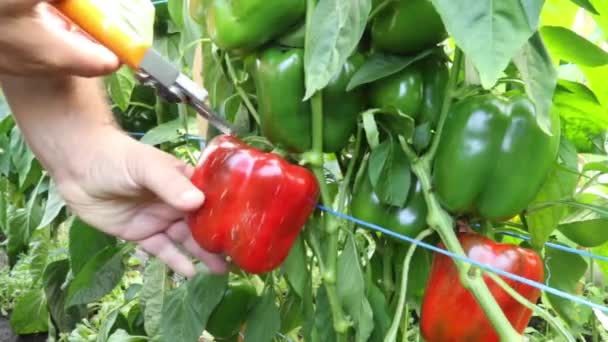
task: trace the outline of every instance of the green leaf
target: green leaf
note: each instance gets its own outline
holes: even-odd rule
[[[371,83],[399,72],[415,62],[424,58],[432,54],[435,49],[429,49],[421,52],[414,56],[402,56],[383,53],[375,53],[367,59],[365,63],[358,69],[351,79],[347,87],[347,92],[361,85]]]
[[[533,101],[537,111],[537,120],[541,128],[545,131],[549,133],[555,134],[555,128],[551,120],[552,101],[557,81],[557,72],[553,65],[541,38],[538,34],[534,34],[513,59],[514,63],[520,72],[525,85],[526,92]]]
[[[540,30],[544,41],[551,54],[563,61],[574,63],[582,66],[593,67],[603,66],[608,64],[608,53],[596,45],[568,28],[556,26],[543,26]]]
[[[195,277],[171,292],[163,306],[161,323],[160,326],[160,341],[197,341],[205,328],[209,317],[212,312],[221,300],[224,292],[227,286],[227,275],[214,275],[203,273],[198,273]]]
[[[306,252],[303,240],[301,236],[298,236],[287,258],[282,266],[283,271],[285,272],[286,278],[300,298],[304,298],[304,293],[310,281],[310,274],[308,271],[306,261]]]
[[[576,16],[580,9],[580,8],[569,0],[545,0],[545,2],[541,14],[541,26],[562,26],[570,28],[574,23]]]
[[[182,0],[169,0],[168,3],[168,10],[173,23],[177,26],[180,30],[184,28],[184,24],[183,7],[184,1]]]
[[[586,163],[583,167],[583,171],[598,171],[602,173],[608,173],[608,161],[603,161],[605,162],[596,162]]]
[[[86,263],[82,269],[75,276],[68,289],[68,294],[66,300],[66,308],[76,305],[92,303],[102,298],[116,287],[119,283],[124,273],[123,254],[123,248],[116,246],[107,246]]]
[[[16,334],[22,335],[40,333],[48,331],[48,314],[47,305],[44,292],[39,289],[32,289],[17,299],[15,306],[10,319],[11,327]]]
[[[72,272],[76,274],[80,273],[87,263],[100,252],[110,246],[115,246],[117,242],[116,238],[106,234],[89,225],[77,217],[74,217],[69,232],[69,250]]]
[[[157,258],[153,258],[144,270],[143,279],[143,286],[140,299],[144,310],[144,325],[146,333],[150,336],[154,336],[158,333],[162,316],[162,312],[165,301],[165,293],[168,288],[168,283],[167,268],[165,264]]]
[[[125,330],[119,329],[118,329],[111,335],[107,341],[108,342],[145,342],[149,339],[143,336],[132,336],[128,334]]]
[[[591,252],[597,255],[601,256],[608,257],[608,243],[606,243],[602,245],[591,249]],[[598,261],[597,264],[605,277],[608,277],[608,262],[604,261]]]
[[[581,211],[567,217],[562,222],[558,227],[558,228],[564,235],[574,242],[583,247],[597,247],[608,241],[608,229],[605,228],[608,226],[608,219],[604,218],[598,218],[599,215],[593,211],[589,210],[581,210]]]
[[[585,9],[591,13],[594,14],[598,15],[599,13],[595,8],[589,1],[590,0],[570,0],[574,3]]]
[[[411,183],[411,173],[408,159],[402,149],[391,140],[387,140],[370,153],[369,170],[369,177],[375,192],[383,203],[394,206],[401,207],[405,204]]]
[[[314,318],[314,328],[312,331],[311,342],[332,342],[336,341],[336,335],[333,326],[333,318],[327,294],[326,288],[322,286],[317,290],[316,301],[316,308]]]
[[[312,12],[311,24],[307,29],[305,41],[305,74],[306,92],[304,100],[310,99],[317,91],[322,90],[337,73],[348,58],[356,48],[365,30],[368,17],[371,11],[371,0],[352,0],[348,1],[338,0],[320,0]]]
[[[66,204],[58,190],[55,182],[51,179],[50,181],[47,200],[46,205],[43,216],[40,223],[36,229],[40,228],[45,227],[53,222],[57,217],[63,208]]]
[[[118,316],[121,312],[121,307],[119,307],[110,312],[104,319],[99,330],[97,337],[97,342],[107,342],[109,337],[116,322]]]
[[[562,139],[560,146],[559,157],[561,161],[556,164],[543,185],[541,189],[532,202],[528,207],[533,207],[538,204],[564,199],[572,195],[575,189],[578,178],[577,173],[577,155],[576,151],[570,143]],[[548,239],[550,235],[557,227],[560,220],[566,212],[566,207],[563,205],[553,205],[533,212],[526,215],[526,219],[531,237],[531,243],[535,246],[542,247]]]
[[[114,104],[116,104],[121,111],[126,112],[129,106],[132,93],[136,83],[133,73],[129,67],[123,66],[117,71],[108,76],[106,83],[107,85],[108,92]]]
[[[368,285],[366,294],[373,311],[374,328],[369,341],[383,341],[384,337],[390,328],[391,320],[388,303],[384,294],[372,281]]]
[[[338,295],[345,308],[347,313],[352,317],[355,323],[356,341],[366,341],[371,336],[374,326],[373,313],[372,308],[366,296],[365,289],[365,283],[355,243],[353,238],[349,237],[346,242],[346,246],[340,255],[338,259],[337,289]]]
[[[184,122],[180,118],[158,125],[149,131],[141,138],[140,142],[150,145],[157,145],[173,141],[181,137],[186,133],[186,128],[188,132],[193,132],[197,130],[197,120],[193,117],[189,117],[187,123],[187,128],[184,127]]]
[[[11,132],[10,143],[10,148],[12,161],[15,168],[15,173],[17,173],[19,177],[19,186],[22,187],[32,167],[32,164],[35,158],[33,153],[28,146],[19,129],[18,126],[14,126]]]
[[[9,263],[13,266],[16,262],[17,256],[26,248],[28,239],[26,226],[27,214],[23,207],[16,210],[9,210],[7,214],[7,220],[8,222],[6,232],[6,238],[7,252],[9,259]]]
[[[247,319],[244,341],[248,341],[271,342],[281,327],[280,313],[275,301],[275,292],[269,289],[265,293],[259,300],[257,304],[254,306]]]
[[[608,126],[608,111],[602,107],[594,96],[590,96],[591,92],[581,83],[578,87],[565,89],[562,87],[558,87],[554,98],[554,103],[560,115],[564,135],[575,144],[580,153],[584,153],[593,149],[592,139],[600,133],[605,131]]]
[[[66,278],[70,269],[68,259],[63,259],[52,263],[48,265],[43,276],[44,289],[49,309],[53,322],[61,332],[69,332],[73,330],[78,322],[83,318],[87,316],[87,310],[86,305],[75,306],[65,309],[65,301],[67,294],[67,289],[64,290],[63,287],[66,282]]]
[[[10,141],[7,135],[1,134],[0,137],[0,175],[5,177],[9,176],[11,165],[11,158]]]
[[[366,135],[367,141],[371,149],[374,150],[379,144],[379,132],[375,117],[375,114],[380,110],[376,109],[371,109],[366,111],[362,114],[363,126]]]
[[[456,43],[471,60],[479,72],[483,87],[487,88],[494,85],[502,72],[508,65],[513,56],[517,53],[537,29],[541,9],[543,4],[542,0],[515,1],[495,0],[431,0],[442,19],[448,32],[452,36]]]
[[[579,282],[587,270],[588,265],[584,258],[578,255],[556,249],[547,249],[545,258],[546,272],[545,276],[547,285],[571,294],[579,295],[577,289]],[[570,300],[551,294],[546,294],[547,299],[556,312],[567,322],[570,328],[576,331],[586,322],[591,313],[591,309],[584,305],[575,303]]]
[[[589,86],[592,90],[599,102],[603,108],[608,108],[608,82],[604,82],[608,77],[608,66],[607,66],[593,68],[589,67],[580,67],[584,74]]]
[[[48,262],[49,254],[49,245],[51,244],[50,237],[50,229],[46,228],[47,229],[40,229],[35,231],[30,242],[30,249],[29,253],[32,257],[30,267],[30,273],[32,277],[32,283],[37,284],[42,277]]]

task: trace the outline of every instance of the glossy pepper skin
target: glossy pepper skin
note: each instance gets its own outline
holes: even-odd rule
[[[211,39],[219,48],[227,50],[252,50],[272,40],[297,24],[304,18],[306,9],[306,0],[202,0],[207,28]],[[199,9],[192,12],[200,13]]]
[[[239,279],[230,282],[220,302],[215,308],[210,316],[206,326],[206,330],[217,339],[225,340],[237,335],[247,318],[249,312],[255,303],[257,296],[256,290],[252,283],[245,279]]]
[[[369,87],[369,100],[372,107],[385,110],[396,109],[415,119],[417,123],[431,122],[435,126],[439,116],[445,92],[446,83],[449,77],[449,70],[441,56],[433,56],[415,63],[392,75],[374,82]]]
[[[371,27],[372,45],[376,48],[390,53],[411,55],[436,45],[447,38],[447,32],[439,15],[436,11],[430,0],[398,0],[392,2],[378,13],[377,17],[372,22]]]
[[[367,172],[366,171],[360,182],[360,185],[354,193],[351,204],[352,215],[356,218],[379,226],[409,237],[414,237],[420,233],[426,226],[427,206],[422,191],[421,183],[412,175],[412,181],[405,207],[400,208],[382,203],[374,191]]]
[[[312,172],[302,167],[290,164],[276,154],[262,152],[246,145],[236,138],[228,135],[219,135],[212,140],[204,150],[191,179],[193,184],[205,193],[205,202],[199,209],[187,215],[186,219],[195,240],[202,248],[214,253],[222,253],[231,257],[233,263],[244,271],[256,274],[265,273],[277,268],[287,256],[295,240],[314,209],[319,195],[318,184]]]
[[[255,58],[255,62],[249,64],[255,82],[262,133],[272,142],[294,152],[303,152],[309,150],[312,146],[312,118],[310,101],[302,101],[305,94],[304,71],[304,50],[297,48],[288,48],[272,47],[263,51]],[[357,89],[347,92],[346,88],[351,78],[364,61],[364,57],[357,53],[352,55],[342,68],[338,75],[334,77],[323,91],[324,143],[324,152],[330,153],[338,151],[347,144],[349,138],[355,131],[358,117],[365,108],[365,100],[363,91]]]
[[[433,258],[430,276],[428,280],[421,311],[421,332],[426,342],[455,342],[459,341],[478,342],[487,342],[500,341],[497,334],[474,297],[461,285],[456,267],[450,257],[436,253]],[[498,243],[475,233],[461,233],[458,238],[467,256],[474,260],[537,282],[542,282],[544,278],[544,270],[541,258],[533,251],[513,245]],[[496,300],[515,330],[522,334],[533,313],[514,299],[498,285],[484,275],[484,280]],[[503,277],[502,279],[520,294],[535,304],[542,293],[537,289]],[[445,248],[441,243],[439,248]]]
[[[433,185],[439,199],[446,208],[453,213],[474,215],[491,220],[504,220],[512,217],[520,212],[533,200],[549,173],[557,155],[559,140],[559,118],[552,114],[552,135],[545,133],[538,124],[535,108],[531,100],[520,94],[514,94],[507,97],[489,94],[469,97],[453,105],[448,115],[434,163],[433,172]]]

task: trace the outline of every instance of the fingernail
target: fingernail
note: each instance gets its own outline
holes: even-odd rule
[[[204,195],[201,191],[192,189],[194,190],[189,190],[183,193],[182,195],[182,199],[184,202],[191,203],[203,203],[205,199]]]

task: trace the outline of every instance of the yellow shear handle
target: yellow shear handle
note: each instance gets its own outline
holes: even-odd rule
[[[145,43],[134,33],[124,29],[112,14],[104,10],[104,2],[107,0],[60,0],[52,3],[56,8],[97,41],[115,53],[123,63],[136,70],[137,70],[146,52],[151,47]]]

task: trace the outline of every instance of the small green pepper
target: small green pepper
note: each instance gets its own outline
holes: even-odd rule
[[[352,215],[358,219],[371,223],[408,237],[414,237],[420,233],[426,226],[427,206],[423,194],[421,184],[412,173],[412,181],[407,200],[406,205],[400,208],[382,203],[374,190],[367,171],[365,171],[353,196],[351,204]]]
[[[270,41],[303,20],[306,12],[306,0],[301,0],[203,0],[203,11],[193,8],[192,13],[204,13],[207,29],[213,42],[222,49],[231,50],[252,50]]]
[[[257,296],[256,290],[252,283],[245,279],[239,279],[230,282],[228,287],[224,293],[223,297],[210,316],[206,328],[206,330],[216,338],[223,339],[228,339],[237,335],[241,327],[245,322],[249,311],[255,303]]]
[[[310,101],[303,101],[305,93],[304,72],[304,49],[273,47],[265,50],[260,53],[253,64],[253,77],[255,82],[262,133],[273,143],[295,152],[303,152],[309,150],[312,146],[312,114]],[[346,146],[350,137],[355,131],[358,118],[365,107],[365,98],[361,89],[357,89],[347,92],[346,87],[353,75],[364,62],[364,57],[358,53],[354,53],[348,60],[339,72],[322,91],[323,103],[324,152],[330,153],[335,152]]]
[[[410,55],[423,50],[434,46],[446,39],[448,35],[441,18],[435,9],[433,4],[428,0],[398,0],[393,1],[380,11],[371,24],[372,43],[374,47],[390,53]]]

